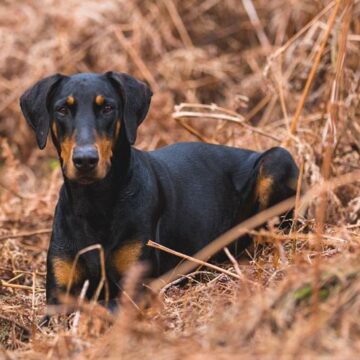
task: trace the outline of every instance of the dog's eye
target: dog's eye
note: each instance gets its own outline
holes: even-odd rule
[[[63,107],[59,107],[56,111],[58,111],[56,112],[63,116],[67,115],[69,111],[68,108],[64,107],[66,106],[61,106]]]
[[[106,114],[107,114],[113,111],[113,107],[110,105],[105,105],[102,110],[103,113]]]

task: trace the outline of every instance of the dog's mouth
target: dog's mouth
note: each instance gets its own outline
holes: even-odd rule
[[[100,179],[98,179],[94,177],[85,176],[81,176],[74,179],[74,181],[82,185],[89,185],[94,183],[99,180]]]
[[[95,171],[90,171],[92,172],[88,172],[84,173],[78,172],[74,174],[71,174],[71,176],[65,172],[65,177],[72,182],[75,183],[82,185],[90,185],[102,179],[98,177]]]

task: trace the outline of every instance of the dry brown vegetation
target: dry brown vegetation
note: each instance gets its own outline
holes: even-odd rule
[[[359,80],[360,76],[360,2],[356,0],[272,0],[149,0],[145,1],[87,0],[5,1],[0,4],[0,281],[0,359],[77,358],[160,359],[301,358],[358,358],[360,347],[360,232],[360,186],[359,182],[360,108]],[[109,70],[125,71],[147,81],[155,92],[149,116],[140,130],[137,147],[148,150],[181,140],[205,141],[261,150],[281,144],[289,149],[302,169],[306,187],[304,202],[297,201],[298,223],[289,234],[283,234],[272,227],[271,213],[268,231],[260,233],[251,229],[256,243],[253,251],[237,265],[232,262],[220,265],[241,279],[204,267],[161,290],[161,295],[152,299],[150,307],[142,310],[129,301],[141,280],[142,268],[135,268],[128,276],[119,317],[109,316],[102,308],[84,303],[70,330],[61,319],[51,328],[38,328],[37,324],[44,311],[45,257],[54,208],[62,178],[52,145],[42,152],[36,148],[34,138],[21,116],[18,104],[19,95],[30,85],[45,75],[55,72],[71,73],[89,71],[101,72]],[[302,203],[308,203],[308,212],[304,213]]]

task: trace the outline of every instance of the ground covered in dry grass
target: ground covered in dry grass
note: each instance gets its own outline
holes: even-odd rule
[[[358,358],[360,347],[360,221],[359,151],[360,147],[359,95],[360,61],[360,4],[358,0],[316,1],[290,0],[160,0],[138,1],[93,0],[45,1],[27,0],[21,2],[3,1],[0,5],[0,211],[0,359],[76,358],[159,359],[306,358]],[[109,70],[125,71],[147,81],[154,91],[150,114],[140,130],[137,147],[147,150],[182,140],[203,141],[261,150],[281,144],[290,150],[301,169],[305,198],[297,197],[296,210],[297,223],[287,235],[273,228],[275,213],[263,215],[263,220],[269,220],[267,231],[254,230],[254,223],[245,229],[254,236],[255,246],[244,255],[239,264],[232,259],[220,266],[236,276],[202,267],[167,286],[163,282],[159,296],[152,297],[149,308],[138,308],[130,301],[142,279],[142,270],[139,266],[129,273],[124,288],[121,311],[118,317],[111,316],[95,304],[81,304],[69,330],[64,319],[57,319],[49,329],[36,326],[44,311],[45,257],[61,176],[54,150],[50,145],[45,151],[36,150],[34,138],[20,114],[18,98],[25,89],[40,78],[55,71],[67,73]]]

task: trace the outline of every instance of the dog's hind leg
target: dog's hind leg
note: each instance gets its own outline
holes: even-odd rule
[[[289,152],[285,149],[278,147],[274,147],[265,152],[261,157],[258,166],[255,194],[258,205],[258,209],[261,211],[293,196],[296,194],[299,172],[296,164]],[[283,218],[287,223],[292,216],[292,211],[289,211]]]

